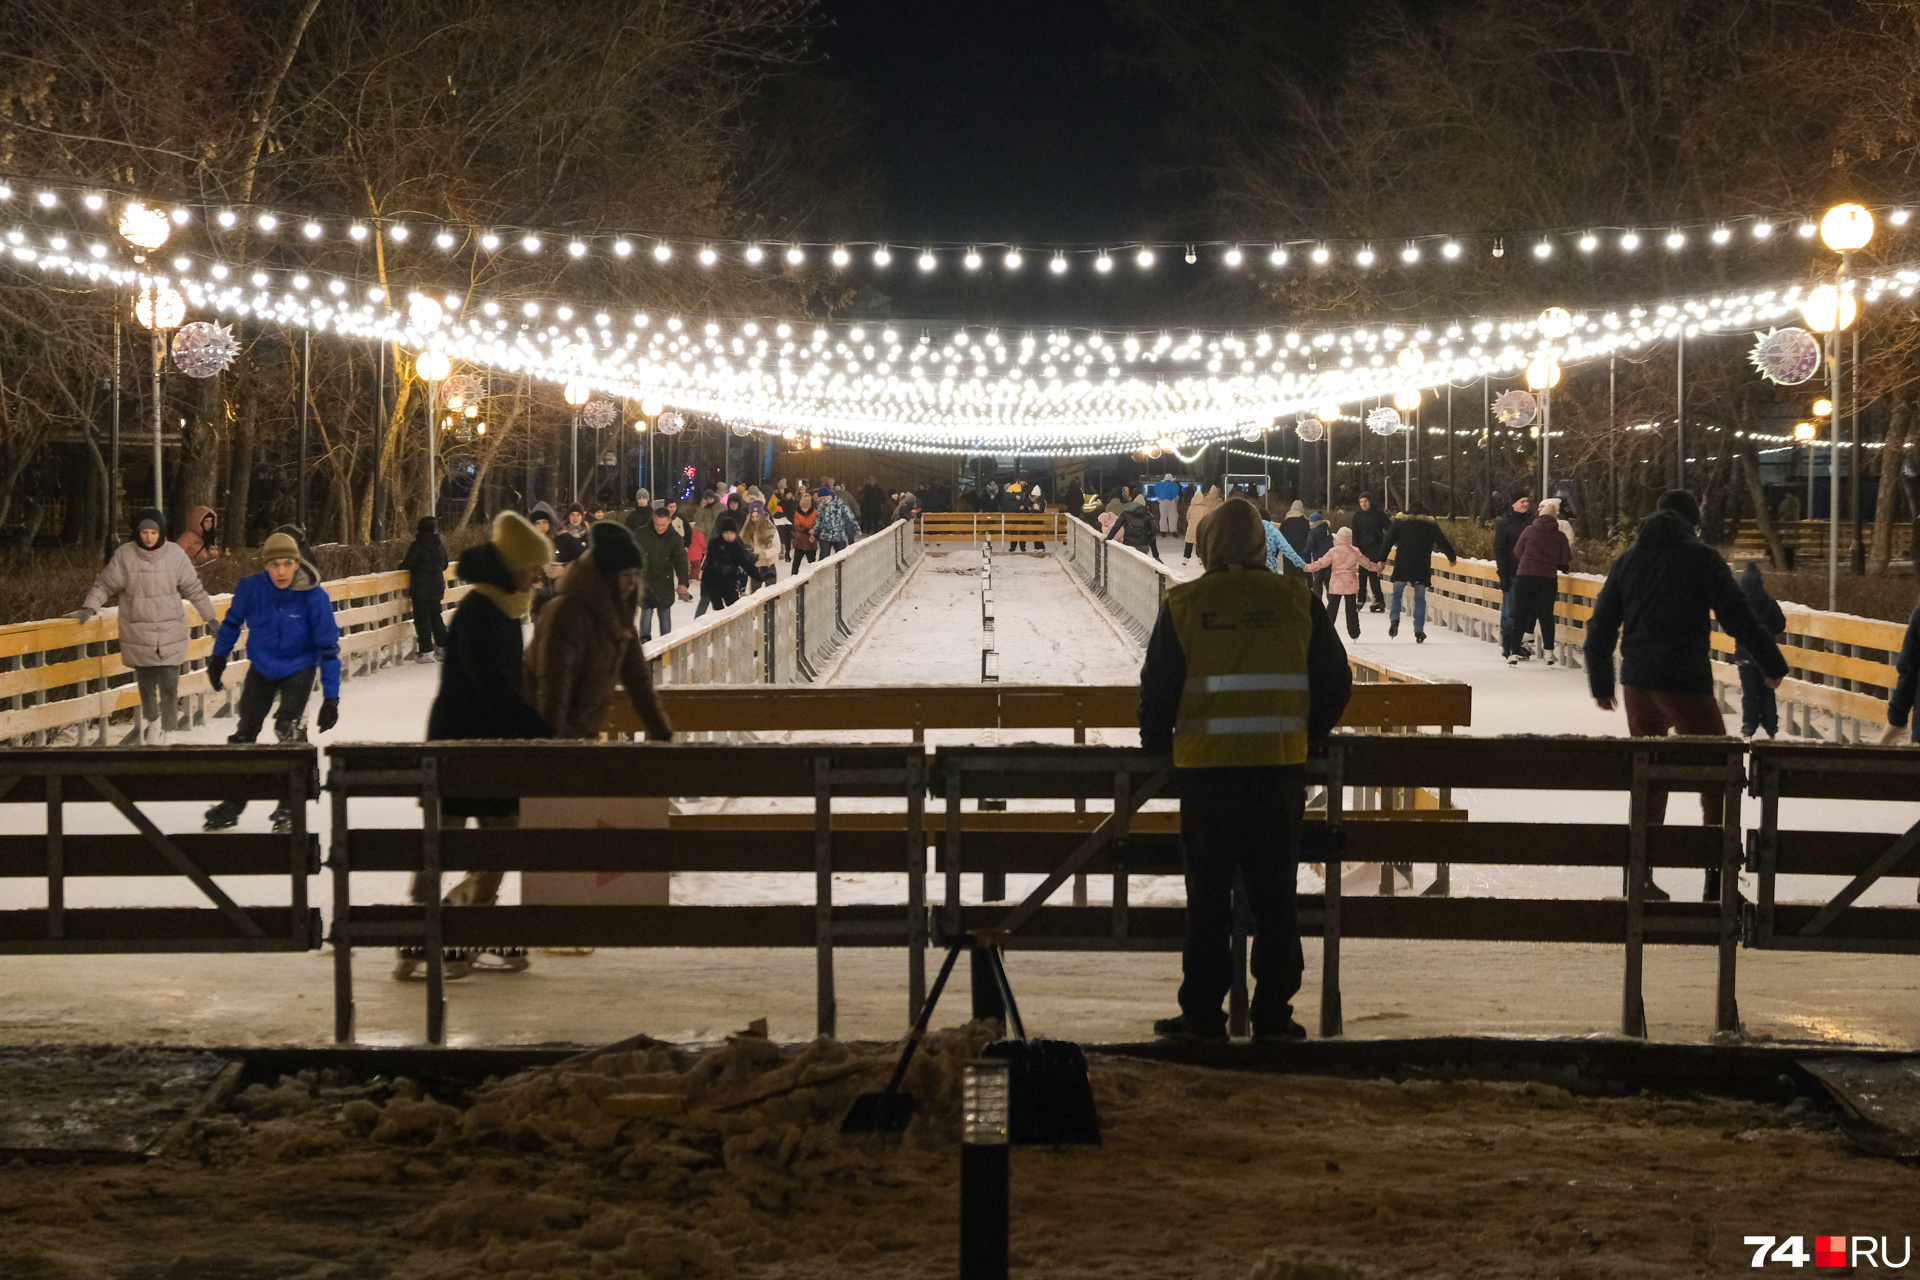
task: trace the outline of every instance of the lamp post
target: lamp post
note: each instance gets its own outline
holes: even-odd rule
[[[1815,450],[1818,431],[1814,423],[1802,421],[1794,427],[1794,439],[1808,446],[1809,469],[1807,481],[1808,492],[1807,505],[1807,515],[1811,519],[1815,488]],[[1819,413],[1819,406],[1828,402],[1816,402],[1815,411]]]
[[[134,307],[134,320],[150,332],[152,357],[152,431],[153,501],[156,508],[164,510],[162,426],[162,376],[166,347],[166,333],[184,322],[187,304],[179,291],[163,281],[156,281],[137,296]]]
[[[1403,474],[1403,489],[1406,505],[1410,507],[1413,501],[1412,472],[1413,468],[1414,438],[1418,431],[1413,416],[1422,404],[1420,390],[1409,388],[1396,393],[1394,399],[1395,408],[1402,414],[1407,436]]]
[[[578,446],[580,422],[579,408],[586,404],[590,396],[590,389],[582,382],[570,382],[563,387],[563,399],[573,408],[570,459],[570,473],[571,501],[577,503],[580,499]]]
[[[1326,505],[1330,510],[1333,504],[1333,469],[1334,462],[1332,454],[1334,423],[1341,414],[1341,406],[1336,402],[1328,401],[1319,406],[1317,414],[1325,428],[1324,443],[1326,467],[1324,479],[1326,491]]]
[[[648,431],[644,478],[644,484],[636,487],[647,487],[656,499],[662,496],[658,491],[654,452],[654,434],[650,430],[665,407],[657,396],[643,396],[640,403],[641,422],[636,424],[636,430]]]
[[[426,515],[437,516],[437,500],[439,489],[437,473],[437,444],[440,383],[451,373],[451,360],[445,352],[435,349],[427,349],[416,358],[416,372],[427,382],[429,398],[427,420]]]
[[[1829,369],[1831,397],[1834,402],[1830,435],[1829,536],[1829,609],[1837,609],[1838,549],[1838,524],[1840,497],[1839,432],[1842,399],[1841,360],[1841,335],[1855,320],[1858,306],[1847,286],[1851,252],[1863,248],[1872,238],[1875,223],[1870,212],[1859,204],[1847,203],[1835,206],[1824,215],[1820,229],[1823,242],[1840,256],[1835,283],[1828,297],[1817,302],[1811,296],[1803,311],[1811,327],[1828,334],[1832,343]],[[1829,293],[1824,289],[1815,291],[1816,296]]]
[[[1539,431],[1540,438],[1539,459],[1541,501],[1550,496],[1551,436],[1551,390],[1560,381],[1561,367],[1549,356],[1542,356],[1530,363],[1526,371],[1526,380],[1529,388],[1537,394],[1541,408]]]

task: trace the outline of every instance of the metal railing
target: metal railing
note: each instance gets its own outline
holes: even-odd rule
[[[1060,557],[1072,573],[1117,617],[1138,642],[1144,645],[1151,634],[1165,590],[1174,581],[1168,570],[1156,559],[1113,540],[1103,539],[1098,529],[1080,520],[1068,519]]]

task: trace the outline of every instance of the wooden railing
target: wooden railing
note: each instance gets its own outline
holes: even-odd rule
[[[118,651],[118,609],[111,607],[83,624],[64,619],[0,627],[0,738],[14,746],[107,744],[112,715],[139,704],[132,671],[121,662]],[[386,667],[413,652],[409,574],[397,571],[334,580],[321,584],[333,603],[341,638],[342,678],[347,679]],[[191,701],[191,723],[204,724],[210,694],[217,709],[230,705],[246,672],[244,632],[225,677],[227,693],[213,693],[203,665],[213,649],[215,629],[231,603],[230,594],[211,597],[217,616],[212,625],[203,625],[190,605],[180,604],[190,629],[188,660],[183,664],[178,691]],[[450,610],[467,591],[450,570],[443,609]]]
[[[916,526],[916,539],[922,542],[981,542],[1034,541],[1057,542],[1061,539],[1068,516],[1062,512],[1044,512],[922,513]]]
[[[1886,701],[1899,676],[1894,665],[1904,639],[1904,627],[1896,623],[1820,611],[1783,603],[1787,624],[1782,650],[1792,674],[1779,691],[1783,734],[1857,743],[1874,738],[1884,721]],[[1495,566],[1489,561],[1462,559],[1454,566],[1436,554],[1427,608],[1454,630],[1498,644],[1501,594]],[[1561,574],[1555,608],[1558,654],[1582,666],[1586,629],[1605,578],[1587,574]],[[1734,642],[1717,628],[1711,637],[1714,677],[1724,711],[1738,710],[1739,676],[1732,662]]]

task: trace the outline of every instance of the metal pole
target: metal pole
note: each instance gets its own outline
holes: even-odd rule
[[[113,324],[113,359],[110,386],[111,399],[109,441],[109,465],[107,479],[108,497],[108,513],[106,541],[107,555],[111,556],[119,524],[118,499],[121,443],[120,412],[122,340],[121,321],[116,315]]]
[[[1550,450],[1551,386],[1542,390],[1540,399],[1541,409],[1540,440],[1540,484],[1541,500],[1545,501],[1550,495],[1550,473],[1551,459]],[[1551,373],[1551,360],[1549,356],[1549,376]]]
[[[308,472],[311,328],[303,331],[299,454],[297,489],[297,523],[312,534],[308,523]]]
[[[1613,526],[1619,515],[1619,493],[1617,463],[1617,357],[1609,356],[1609,375],[1608,456],[1609,506],[1607,530],[1610,537]]]
[[[1829,561],[1829,611],[1837,611],[1838,557],[1838,534],[1841,496],[1839,447],[1843,412],[1843,382],[1841,364],[1843,335],[1840,323],[1850,254],[1843,251],[1836,281],[1836,309],[1831,337],[1832,347],[1832,363],[1830,369],[1832,409],[1830,426],[1828,539]]]
[[[1686,489],[1686,467],[1684,437],[1684,421],[1686,409],[1685,376],[1685,334],[1683,325],[1677,343],[1675,462],[1675,489]]]
[[[427,420],[426,515],[437,517],[437,500],[439,489],[437,473],[438,393],[438,381],[428,381],[429,401]]]
[[[1455,433],[1454,428],[1454,389],[1449,381],[1447,392],[1447,423],[1446,430],[1447,452],[1448,516],[1450,520],[1456,517]]]
[[[153,505],[164,512],[162,424],[162,373],[164,357],[164,332],[157,329],[152,334],[152,427]]]
[[[1857,322],[1854,328],[1851,372],[1852,392],[1850,407],[1852,459],[1850,469],[1851,501],[1853,520],[1853,540],[1851,566],[1854,576],[1864,576],[1866,570],[1864,535],[1861,500],[1861,475],[1864,458],[1861,440],[1860,413],[1861,405],[1860,386],[1860,327]]]
[[[383,340],[379,345],[377,381],[377,417],[374,435],[373,468],[373,509],[370,514],[370,541],[377,542],[383,537],[384,478],[382,462],[387,425],[386,386],[387,345]]]
[[[580,500],[579,469],[578,448],[580,420],[577,411],[572,418],[570,461],[570,482],[572,494],[571,501],[577,504]]]

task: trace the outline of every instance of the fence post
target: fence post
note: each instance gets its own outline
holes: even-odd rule
[[[831,756],[824,753],[814,758],[814,844],[816,887],[815,915],[817,1035],[833,1039],[836,1028],[836,1006],[834,981],[831,801]]]
[[[1645,889],[1649,873],[1647,862],[1647,834],[1649,811],[1649,759],[1646,751],[1634,751],[1632,757],[1628,856],[1627,863],[1625,951],[1623,982],[1622,1035],[1644,1039],[1647,1035],[1642,982]]]

